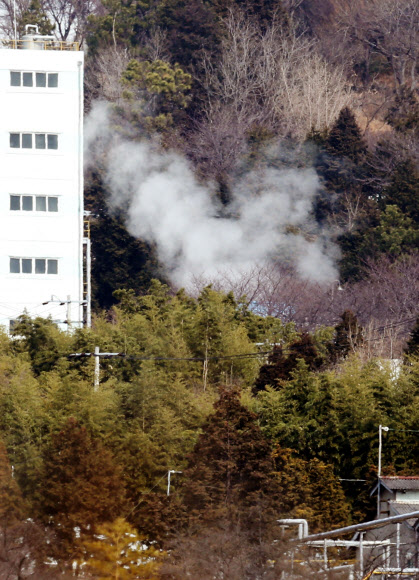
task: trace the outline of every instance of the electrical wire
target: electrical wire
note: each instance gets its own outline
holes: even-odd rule
[[[419,433],[419,430],[407,429],[400,429],[388,428],[388,431],[392,431],[397,432],[401,431],[402,432],[410,432]]]
[[[417,316],[416,316],[406,319],[405,319],[395,323],[390,323],[386,325],[372,329],[373,331],[377,331],[384,330],[388,328],[392,328],[398,326],[406,324],[409,322],[414,322],[417,318]]]
[[[141,493],[142,496],[144,496],[149,494],[159,485],[161,481],[167,477],[167,471],[157,482],[154,486],[147,491]],[[127,517],[133,513],[139,506],[143,501],[143,497],[142,497],[141,498],[137,504],[133,506],[129,512],[128,511]]]
[[[109,353],[109,357],[102,353],[99,358],[119,358],[128,360],[149,361],[164,362],[173,361],[196,362],[215,360],[223,360],[246,359],[267,357],[276,353],[274,350],[232,355],[223,355],[203,357],[173,357],[133,355],[129,355],[125,353]],[[378,327],[372,330],[383,330],[404,324],[416,320],[416,316],[399,321]],[[291,354],[301,349],[307,349],[306,345],[297,345],[291,347],[281,348],[280,354]],[[83,358],[94,357],[95,353],[74,353],[66,356],[69,358]],[[381,336],[368,339],[363,339],[367,342],[374,342],[382,339]]]
[[[100,359],[113,358],[119,358],[128,360],[151,361],[187,361],[196,362],[212,360],[249,359],[251,358],[264,357],[271,355],[273,351],[265,351],[267,352],[251,353],[247,353],[235,355],[226,355],[203,357],[150,357],[138,355],[130,355],[123,353],[99,353]],[[86,358],[98,356],[93,353],[89,353],[76,353],[67,355],[67,358]]]

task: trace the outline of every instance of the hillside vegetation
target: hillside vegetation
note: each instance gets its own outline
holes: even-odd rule
[[[234,579],[278,578],[289,565],[286,541],[275,521],[281,517],[306,518],[313,533],[373,518],[376,510],[369,494],[377,478],[378,426],[383,424],[383,474],[419,475],[419,255],[419,99],[418,95],[419,7],[416,0],[228,0],[16,0],[19,32],[27,23],[38,24],[42,33],[79,41],[86,52],[85,89],[86,126],[96,129],[86,151],[85,206],[91,212],[94,320],[91,328],[61,332],[52,321],[21,316],[11,335],[0,334],[0,578],[63,578]],[[281,198],[280,211],[245,223],[247,236],[240,248],[240,265],[250,256],[247,270],[226,268],[190,278],[185,290],[175,277],[186,270],[181,237],[192,223],[185,220],[182,189],[195,191],[213,221],[207,245],[195,248],[199,260],[208,259],[212,241],[225,225],[243,224],[241,195],[255,202],[263,198],[266,183],[275,197],[277,177],[300,196],[293,210],[293,196]],[[166,222],[154,202],[170,186],[166,176],[180,176],[178,221]],[[294,254],[316,247],[332,263],[329,276],[322,275],[316,258],[302,270]],[[137,181],[166,177],[135,214]],[[12,34],[13,1],[1,0],[3,34]],[[256,242],[273,234],[278,220],[279,244],[255,253]],[[99,383],[95,379],[94,347],[113,356],[101,357]],[[128,182],[120,167],[131,169]],[[153,223],[164,223],[155,235]]]

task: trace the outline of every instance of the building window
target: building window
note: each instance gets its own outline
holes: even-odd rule
[[[10,148],[17,149],[21,148],[26,149],[41,149],[58,150],[58,134],[34,133],[10,133]]]
[[[10,85],[14,87],[27,87],[48,88],[58,88],[58,73],[36,72],[10,71]]]
[[[58,259],[36,258],[10,258],[10,273],[15,274],[47,274],[54,275],[58,274]]]
[[[58,212],[58,197],[54,196],[43,196],[21,195],[10,194],[10,211],[28,211],[49,212]]]

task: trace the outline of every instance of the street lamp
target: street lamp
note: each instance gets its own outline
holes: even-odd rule
[[[168,473],[168,479],[167,492],[167,496],[171,495],[170,494],[170,490],[171,474],[180,474],[183,472],[174,470],[169,470]]]
[[[381,467],[382,442],[382,431],[388,432],[390,428],[386,426],[382,426],[380,423],[379,428],[379,441],[378,464],[378,472],[377,495],[377,518],[381,517],[380,516],[380,487]]]

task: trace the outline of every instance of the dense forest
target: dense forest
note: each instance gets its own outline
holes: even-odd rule
[[[378,425],[384,425],[382,461],[384,475],[419,475],[419,254],[419,95],[418,90],[419,4],[413,0],[16,0],[19,35],[27,23],[38,25],[41,33],[79,42],[85,53],[85,209],[89,212],[93,257],[93,327],[62,332],[50,319],[21,317],[10,335],[0,333],[0,578],[185,579],[277,579],[289,564],[287,541],[275,521],[282,517],[306,518],[313,533],[375,518],[375,504],[370,492],[377,477]],[[2,36],[13,36],[14,0],[0,0]],[[92,354],[98,346],[101,352],[99,378]]]

